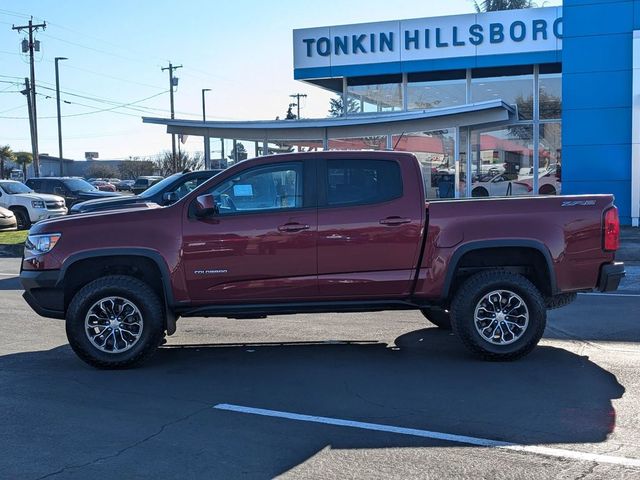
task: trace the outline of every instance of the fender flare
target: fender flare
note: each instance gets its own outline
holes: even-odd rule
[[[137,247],[127,247],[123,248],[103,248],[76,253],[71,255],[64,261],[60,270],[59,284],[63,283],[67,270],[77,262],[88,259],[101,258],[106,258],[114,256],[122,256],[143,257],[152,261],[158,268],[161,274],[160,278],[163,290],[166,318],[167,334],[172,335],[176,330],[176,322],[177,318],[172,308],[175,304],[170,278],[170,274],[169,269],[163,257],[155,250],[147,248]]]
[[[450,266],[447,272],[443,288],[443,298],[448,298],[450,294],[452,284],[461,258],[467,253],[472,251],[490,248],[528,248],[533,249],[541,253],[545,260],[549,276],[550,286],[552,294],[558,293],[554,265],[551,255],[547,247],[540,241],[528,239],[505,239],[503,240],[483,240],[466,243],[458,247],[452,255],[449,262]]]

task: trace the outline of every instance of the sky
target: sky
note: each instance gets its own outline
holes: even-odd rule
[[[31,150],[25,97],[19,91],[29,73],[28,57],[19,51],[24,34],[12,30],[12,25],[25,25],[31,15],[37,23],[47,22],[46,30],[37,33],[41,51],[36,54],[37,109],[40,152],[58,156],[54,57],[68,57],[59,63],[64,154],[65,158],[83,159],[85,151],[97,152],[103,160],[153,155],[171,148],[171,140],[163,126],[142,124],[141,116],[169,117],[168,72],[160,70],[170,62],[184,66],[174,74],[180,79],[175,94],[176,118],[202,119],[201,89],[210,88],[206,96],[207,120],[283,119],[292,93],[303,93],[309,95],[301,103],[301,117],[311,118],[326,117],[331,93],[293,79],[292,29],[299,28],[470,13],[475,10],[471,0],[402,0],[392,3],[387,0],[264,1],[146,0],[4,0],[0,5],[0,145],[9,144],[14,151]],[[183,148],[191,153],[202,149],[202,137],[189,137]],[[561,6],[561,1],[538,2],[545,6]],[[219,149],[219,143],[214,142],[211,149]]]

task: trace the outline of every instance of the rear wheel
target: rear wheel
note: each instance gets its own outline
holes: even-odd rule
[[[489,193],[487,189],[483,187],[478,187],[472,190],[472,197],[488,197]]]
[[[122,275],[113,275],[100,278],[84,286],[73,298],[67,312],[66,323],[67,338],[74,352],[85,362],[95,367],[113,369],[130,367],[143,362],[153,354],[164,338],[164,311],[160,300],[154,291],[145,283],[135,278]]]
[[[429,307],[421,309],[422,313],[427,320],[437,326],[443,329],[450,330],[451,328],[451,320],[449,311],[441,308],[435,307]]]
[[[29,215],[27,211],[23,208],[13,208],[11,209],[16,217],[16,221],[18,230],[26,230],[31,227],[31,223]]]
[[[451,317],[453,330],[472,353],[486,360],[514,360],[527,354],[536,346],[543,334],[546,324],[546,311],[544,301],[538,289],[526,278],[520,275],[504,271],[486,271],[474,275],[464,282],[456,293],[451,306]]]

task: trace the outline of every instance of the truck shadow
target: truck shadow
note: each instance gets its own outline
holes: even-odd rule
[[[507,363],[480,362],[468,356],[453,335],[430,327],[399,336],[393,345],[378,342],[221,344],[164,346],[144,367],[123,371],[100,371],[84,366],[66,345],[46,351],[0,356],[1,393],[0,404],[5,412],[4,429],[9,438],[18,438],[5,448],[0,468],[10,465],[82,465],[96,457],[108,456],[109,460],[93,463],[85,473],[95,479],[133,462],[136,470],[166,478],[204,471],[211,478],[232,478],[243,472],[257,472],[255,477],[273,477],[301,464],[326,447],[337,449],[452,446],[442,441],[213,410],[212,406],[223,403],[413,428],[527,444],[574,443],[603,442],[614,429],[616,417],[612,402],[626,392],[615,376],[588,359],[565,350],[542,345],[522,361]],[[128,445],[136,445],[134,453],[111,455]],[[42,459],[41,455],[55,455],[56,449],[66,452],[61,458]],[[28,432],[28,449],[20,439]],[[154,442],[139,443],[151,434]],[[156,461],[165,456],[170,462]]]

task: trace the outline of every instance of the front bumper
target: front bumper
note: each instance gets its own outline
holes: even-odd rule
[[[620,282],[625,275],[624,262],[612,262],[614,263],[606,264],[601,266],[598,284],[598,290],[602,292],[608,292],[617,290]]]
[[[65,319],[64,304],[64,290],[60,284],[59,280],[60,274],[60,270],[45,270],[41,271],[23,270],[20,274],[20,281],[25,291],[23,297],[29,305],[35,312],[43,317],[61,319]]]

